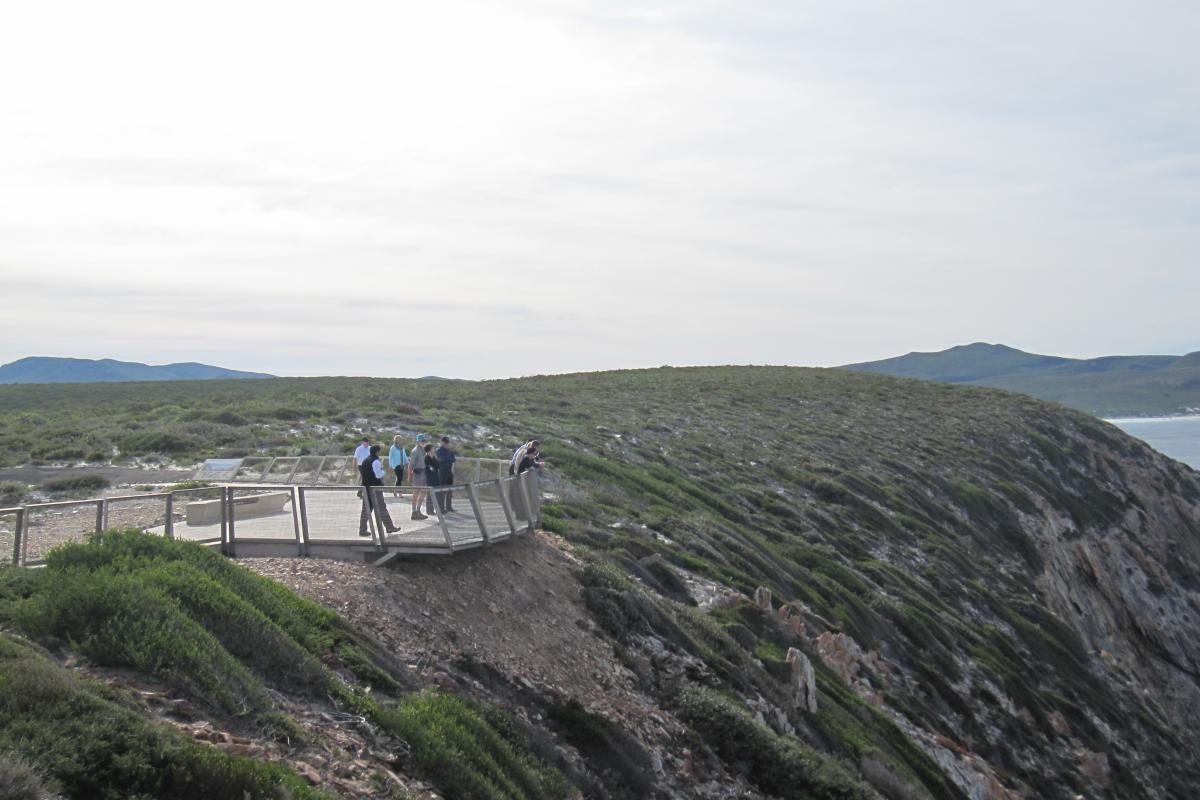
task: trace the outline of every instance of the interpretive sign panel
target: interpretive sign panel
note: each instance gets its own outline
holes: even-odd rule
[[[208,459],[203,463],[194,476],[194,480],[217,481],[230,481],[235,478],[244,460],[240,458],[232,459]]]

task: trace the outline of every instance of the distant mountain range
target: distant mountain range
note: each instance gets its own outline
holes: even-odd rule
[[[841,368],[950,383],[981,385],[1017,391],[1107,417],[1188,414],[1200,413],[1200,351],[1181,356],[1170,355],[1109,356],[1090,359],[1076,359],[1033,354],[999,344],[976,343],[954,347],[938,352],[916,352],[884,360],[847,365]]]
[[[234,370],[192,362],[153,366],[136,362],[127,362],[105,359],[100,360],[48,357],[28,357],[0,366],[0,384],[153,381],[231,379],[258,379],[275,377],[269,374]]]

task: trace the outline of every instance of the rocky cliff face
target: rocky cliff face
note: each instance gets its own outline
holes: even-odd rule
[[[1200,689],[1200,482],[1196,474],[1093,418],[1004,393],[808,371],[662,371],[593,431],[566,433],[553,455],[561,460],[563,503],[550,505],[550,525],[597,549],[662,595],[671,591],[644,566],[651,553],[749,597],[759,584],[803,622],[794,644],[919,744],[964,795],[972,797],[1188,797],[1200,783],[1200,733],[1196,722]],[[596,475],[595,463],[577,450],[619,465],[615,474]],[[805,715],[792,715],[791,725],[804,739]],[[747,643],[761,657],[762,635]]]

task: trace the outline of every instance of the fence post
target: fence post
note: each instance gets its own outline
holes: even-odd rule
[[[235,520],[233,487],[227,486],[222,489],[223,500],[222,504],[223,518],[223,537],[226,543],[227,550],[226,555],[235,556]]]
[[[99,533],[103,531],[105,522],[105,505],[103,500],[98,500],[96,508],[95,529],[95,533]]]
[[[12,565],[17,566],[22,564],[24,549],[23,545],[24,537],[24,525],[26,510],[22,507],[16,510],[16,516],[14,524],[14,542],[12,556]]]
[[[226,493],[224,487],[219,487],[219,492],[221,527],[221,547],[223,553],[227,543],[228,536],[227,534],[226,507]]]
[[[511,535],[516,535],[517,531],[515,518],[508,493],[508,485],[512,480],[506,481],[503,479],[496,479],[498,494],[507,521],[509,526]]]
[[[301,555],[306,556],[309,554],[309,546],[310,534],[307,514],[306,497],[306,493],[303,487],[298,486],[293,488],[296,493],[300,518]]]
[[[440,487],[431,487],[430,490],[433,501],[433,507],[441,527],[443,531],[448,550],[452,554],[455,548],[450,532],[448,524],[442,511],[442,506],[444,502],[444,498],[438,495]]]
[[[297,556],[305,555],[305,544],[302,538],[300,517],[299,512],[297,494],[297,490],[294,485],[291,489],[291,499],[292,511],[295,533],[295,538],[297,546]]]
[[[364,499],[369,495],[371,511],[370,521],[373,526],[372,531],[372,540],[377,550],[382,551],[385,546],[386,528],[383,520],[380,503],[384,502],[383,497],[383,487],[363,487]]]
[[[475,483],[468,483],[467,488],[468,498],[480,529],[484,544],[491,545],[490,537],[481,508],[480,502]]]
[[[173,493],[167,493],[166,498],[164,531],[165,537],[169,540],[174,540],[173,513]]]

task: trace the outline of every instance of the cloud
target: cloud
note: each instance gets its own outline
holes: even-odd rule
[[[1200,58],[1192,46],[1200,17],[1191,4],[975,3],[761,3],[753,12],[729,2],[525,2],[511,4],[350,2],[337,11],[302,4],[215,2],[200,13],[144,2],[23,4],[0,12],[0,277],[11,312],[0,323],[3,360],[55,348],[63,355],[107,355],[145,361],[202,360],[267,371],[413,373],[435,343],[442,374],[475,377],[604,367],[729,361],[834,364],[984,339],[1067,355],[1177,349],[1195,314],[1200,121],[1192,111]]]

